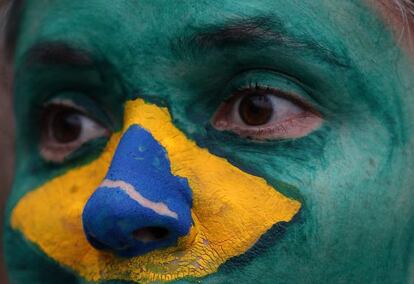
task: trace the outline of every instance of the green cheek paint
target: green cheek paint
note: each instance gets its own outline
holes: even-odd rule
[[[74,283],[75,274],[64,269],[10,228],[9,221],[11,210],[24,194],[61,173],[89,162],[98,156],[96,141],[88,145],[65,164],[57,167],[44,162],[38,152],[34,105],[67,92],[78,92],[92,100],[111,122],[115,131],[122,127],[123,107],[126,100],[138,97],[169,108],[175,125],[200,146],[221,157],[246,172],[263,178],[272,186],[303,203],[301,214],[275,243],[267,242],[256,257],[230,261],[213,274],[203,278],[185,279],[177,282],[198,281],[205,283],[276,283],[408,283],[413,262],[412,236],[414,231],[413,177],[414,157],[412,148],[414,103],[411,97],[413,67],[388,28],[375,14],[373,10],[359,1],[253,1],[248,4],[231,1],[210,2],[200,1],[167,4],[156,1],[119,1],[115,2],[27,0],[15,57],[16,74],[15,100],[17,123],[17,173],[6,216],[6,252],[11,279],[24,283]],[[245,81],[263,81],[271,87],[302,91],[303,98],[313,103],[324,119],[323,126],[305,137],[293,140],[257,142],[240,138],[235,134],[217,131],[210,125],[210,119],[222,101],[230,96],[234,84],[245,84],[234,79],[243,72]],[[93,66],[77,68],[49,66],[27,66],[24,55],[31,46],[46,41],[63,42],[86,51],[93,59]],[[235,22],[244,17],[263,23],[265,17],[270,19],[265,27],[266,40],[237,40],[227,37],[218,44],[211,35],[216,27]],[[290,87],[273,77],[275,73],[291,83]],[[261,77],[253,70],[261,70]]]

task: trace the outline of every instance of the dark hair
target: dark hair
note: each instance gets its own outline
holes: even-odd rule
[[[9,6],[6,12],[6,16],[4,26],[3,39],[4,57],[7,60],[12,58],[13,56],[16,45],[19,27],[22,12],[23,4],[24,0],[10,0]]]

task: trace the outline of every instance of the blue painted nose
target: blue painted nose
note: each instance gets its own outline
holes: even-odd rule
[[[130,257],[144,254],[150,251],[175,245],[179,237],[187,235],[192,225],[191,211],[192,201],[191,191],[186,179],[172,175],[169,160],[166,151],[153,137],[149,132],[137,125],[133,125],[126,131],[118,145],[106,178],[88,200],[82,215],[84,231],[88,240],[96,249],[112,251],[119,256]]]

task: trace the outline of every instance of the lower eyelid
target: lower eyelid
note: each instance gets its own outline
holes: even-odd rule
[[[58,163],[63,162],[68,155],[72,152],[73,145],[57,146],[52,146],[54,147],[44,145],[40,147],[40,152],[43,158],[47,161],[49,161]]]
[[[258,127],[241,127],[237,125],[228,126],[227,131],[232,131],[239,135],[243,137],[251,137],[258,140],[275,139],[288,139],[299,138],[305,136],[317,128],[322,124],[323,120],[320,116],[307,112],[308,113],[303,113],[287,120],[278,123],[274,125],[270,125]]]

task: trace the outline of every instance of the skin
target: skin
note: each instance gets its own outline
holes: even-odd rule
[[[56,97],[72,97],[112,131],[119,132],[124,126],[125,102],[138,98],[169,110],[173,124],[191,141],[247,173],[262,178],[284,195],[301,203],[301,212],[287,225],[284,234],[269,231],[260,241],[260,245],[222,264],[216,272],[202,277],[187,277],[176,282],[231,283],[409,283],[414,262],[413,240],[414,220],[414,201],[412,187],[414,183],[413,126],[414,103],[412,94],[414,69],[409,57],[397,44],[391,30],[370,7],[359,1],[251,1],[247,4],[233,1],[155,2],[116,1],[116,4],[103,1],[59,1],[34,0],[26,2],[15,58],[15,107],[17,126],[17,163],[14,187],[7,207],[5,236],[7,260],[12,283],[82,283],[86,280],[45,253],[20,231],[13,228],[10,221],[13,210],[25,195],[45,183],[99,158],[109,139],[100,138],[85,144],[63,163],[53,164],[44,160],[39,152],[39,106]],[[212,128],[211,120],[221,103],[231,95],[231,90],[251,81],[290,91],[315,108],[323,116],[323,123],[302,138],[256,141]],[[205,33],[242,18],[256,19],[264,16],[270,19],[266,27],[272,29],[272,40],[247,40],[222,44],[207,44],[202,48],[186,45],[186,40],[195,33]],[[33,45],[47,41],[64,42],[86,50],[95,62],[82,67],[28,62],[26,53]],[[247,79],[240,81],[240,73]]]

